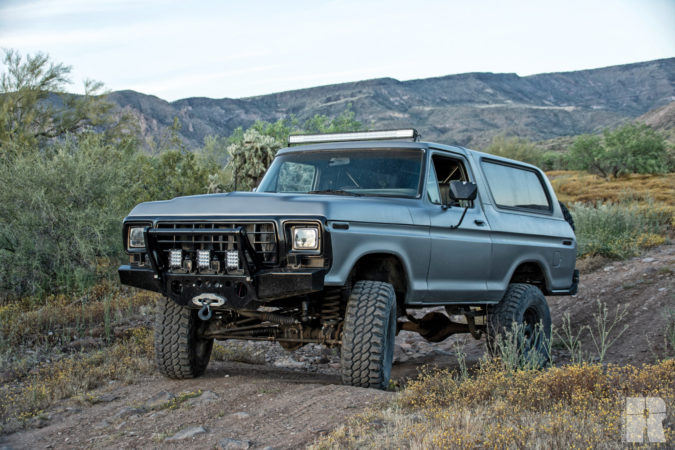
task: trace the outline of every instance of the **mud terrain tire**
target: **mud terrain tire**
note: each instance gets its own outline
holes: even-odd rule
[[[197,318],[197,311],[179,305],[170,299],[163,297],[157,303],[155,330],[155,359],[160,372],[167,377],[175,379],[183,379],[199,377],[203,374],[208,364],[213,344],[213,339],[199,338],[199,332],[207,323]]]
[[[547,365],[550,361],[549,346],[551,335],[551,320],[550,311],[545,297],[540,289],[533,285],[521,283],[511,283],[502,299],[498,304],[488,308],[488,331],[487,336],[488,348],[492,354],[498,353],[496,344],[498,336],[512,330],[513,323],[522,324],[526,342],[524,343],[525,351],[535,351],[541,355],[541,366]],[[541,331],[538,335],[536,331],[538,322],[542,323]]]
[[[561,202],[559,202],[560,206],[564,219],[568,222],[571,227],[574,232],[575,230],[575,225],[574,220],[568,208]]]
[[[358,281],[354,286],[348,300],[342,340],[341,359],[341,367],[342,383],[349,385],[370,388],[384,389],[388,387],[391,371],[396,331],[396,299],[394,290],[391,284],[377,281]]]

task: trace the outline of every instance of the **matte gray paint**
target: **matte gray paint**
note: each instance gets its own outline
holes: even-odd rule
[[[548,290],[564,290],[571,286],[576,254],[576,238],[563,216],[552,188],[542,171],[533,166],[461,148],[424,143],[394,142],[348,142],[285,148],[278,153],[363,148],[418,148],[426,153],[426,168],[433,151],[463,159],[472,180],[478,185],[478,195],[474,208],[469,209],[460,229],[448,228],[458,222],[463,208],[456,207],[445,210],[426,201],[426,186],[422,191],[420,198],[410,199],[399,198],[241,192],[183,197],[165,201],[143,203],[134,208],[127,219],[141,218],[184,217],[193,219],[277,217],[323,217],[332,240],[333,258],[331,268],[325,278],[326,285],[343,285],[359,259],[372,253],[388,253],[400,259],[408,278],[407,304],[499,302],[518,265],[529,262],[537,263],[544,272]],[[483,157],[531,168],[541,174],[554,206],[552,212],[544,214],[500,209],[495,206],[480,164]],[[349,224],[348,230],[332,228],[332,221]],[[571,246],[562,245],[564,240],[573,241]]]

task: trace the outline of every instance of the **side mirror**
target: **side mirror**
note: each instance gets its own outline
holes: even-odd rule
[[[454,201],[472,201],[476,199],[477,195],[477,186],[474,182],[458,181],[453,181],[450,183],[448,197]],[[462,214],[459,221],[456,225],[450,226],[450,229],[457,229],[461,224],[471,204],[467,203]]]
[[[476,199],[477,195],[477,186],[474,182],[460,181],[451,181],[449,188],[449,198],[456,201],[461,200],[472,201]]]

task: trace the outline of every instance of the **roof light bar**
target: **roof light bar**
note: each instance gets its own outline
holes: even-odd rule
[[[288,141],[289,145],[296,144],[330,142],[341,142],[348,141],[371,140],[396,139],[409,139],[416,140],[419,136],[418,132],[414,129],[400,129],[398,130],[388,130],[344,133],[313,134],[301,135],[290,135]]]

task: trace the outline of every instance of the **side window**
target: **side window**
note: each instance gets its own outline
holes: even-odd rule
[[[550,201],[540,178],[537,173],[529,169],[483,160],[481,164],[493,197],[498,207],[525,209],[542,212],[547,212],[551,210]]]
[[[290,162],[285,162],[280,169],[276,192],[284,193],[303,192],[311,191],[313,186],[316,168],[312,165]]]
[[[448,204],[449,186],[451,181],[469,181],[465,168],[462,162],[457,159],[436,154],[432,155],[432,164],[429,169],[427,179],[427,195],[431,203],[438,204]],[[459,202],[451,202],[449,206],[459,206]]]

